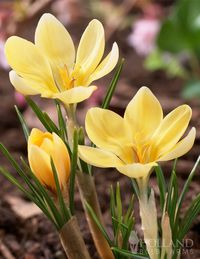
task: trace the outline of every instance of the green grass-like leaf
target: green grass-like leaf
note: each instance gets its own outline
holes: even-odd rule
[[[85,201],[85,206],[88,211],[96,224],[97,225],[99,229],[102,233],[105,238],[110,246],[112,246],[112,242],[109,237],[105,229],[98,219],[93,210],[91,206]]]
[[[46,129],[48,131],[51,133],[54,132],[58,135],[59,135],[59,130],[55,124],[48,115],[48,114],[42,111],[39,107],[31,98],[27,97],[26,96],[26,101],[42,124]]]
[[[81,171],[84,173],[89,174],[91,174],[91,172],[87,163],[81,159],[79,158],[80,163],[81,167]],[[78,144],[81,145],[85,145],[85,141],[84,130],[81,126],[78,131],[79,139]]]
[[[74,195],[75,181],[75,177],[77,168],[78,152],[78,132],[76,128],[74,129],[73,144],[73,151],[71,161],[71,165],[70,182],[69,192],[70,206],[70,210],[73,216],[74,212]]]
[[[124,60],[123,58],[117,68],[112,80],[109,86],[105,97],[101,106],[102,108],[107,109],[109,106],[113,95],[116,88],[117,84],[118,81],[123,67],[124,61]]]
[[[26,141],[28,141],[29,133],[30,135],[29,129],[26,123],[22,114],[19,110],[17,106],[16,105],[14,106],[19,119],[23,130]]]
[[[145,256],[135,253],[128,251],[124,249],[122,249],[115,247],[110,248],[115,252],[119,254],[120,255],[128,257],[126,258],[141,259],[149,259],[149,257]]]
[[[199,156],[196,162],[189,175],[186,181],[179,197],[177,204],[177,220],[179,216],[179,212],[182,205],[182,203],[184,199],[185,195],[187,192],[189,188],[189,186],[193,178],[197,168],[200,162],[200,156]]]
[[[160,205],[163,212],[165,202],[166,190],[166,184],[163,172],[160,166],[156,166],[158,167],[155,167],[156,176],[159,189],[160,193]]]
[[[27,164],[26,163],[22,157],[21,160],[25,168],[27,173],[31,178],[34,182],[37,187],[37,190],[43,198],[45,202],[48,206],[48,207],[51,212],[56,223],[58,231],[63,225],[63,223],[62,218],[54,202],[50,196],[50,195],[45,188],[40,182],[38,179]]]
[[[187,211],[186,214],[183,219],[181,224],[179,233],[178,234],[178,239],[181,240],[182,240],[190,228],[193,222],[196,218],[200,212],[200,194],[198,194],[196,198],[195,198],[190,206]]]
[[[57,100],[56,102],[56,106],[58,118],[59,127],[60,131],[60,135],[63,140],[63,141],[67,141],[68,137],[67,131],[66,122],[63,117],[63,116],[60,103]]]

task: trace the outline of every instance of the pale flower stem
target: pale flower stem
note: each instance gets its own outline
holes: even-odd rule
[[[94,242],[97,250],[100,256],[100,258],[105,259],[114,259],[114,256],[109,245],[107,241],[104,237],[102,233],[87,210],[85,206],[85,200],[91,206],[95,214],[102,225],[104,225],[103,223],[103,219],[98,200],[96,190],[93,176],[81,172],[77,172],[78,185],[81,197],[81,198],[84,208],[87,220]]]
[[[139,199],[140,213],[142,228],[144,236],[144,240],[146,245],[147,250],[151,259],[157,259],[159,258],[158,239],[158,232],[157,217],[157,213],[154,194],[153,190],[152,189],[149,198],[148,195],[148,191],[147,187],[148,183],[148,177],[140,179],[137,180],[137,182],[139,187],[140,195]]]
[[[69,259],[91,259],[91,258],[86,247],[79,228],[76,218],[73,216],[62,228],[59,232],[59,237],[64,250],[66,254]]]

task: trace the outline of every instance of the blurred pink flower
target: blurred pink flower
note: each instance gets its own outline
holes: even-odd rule
[[[160,28],[160,21],[157,19],[147,18],[143,18],[138,20],[134,23],[132,33],[129,35],[128,40],[129,45],[133,47],[139,55],[145,56],[152,52],[155,47],[155,40]]]
[[[19,92],[15,91],[14,96],[17,106],[22,109],[26,107],[26,102],[25,97],[21,94]]]
[[[9,69],[9,66],[5,57],[4,48],[4,46],[6,39],[8,35],[8,31],[9,23],[12,18],[13,12],[12,8],[12,4],[8,2],[4,1],[0,1],[0,68],[7,70]]]
[[[88,98],[86,103],[87,107],[88,108],[98,106],[100,105],[105,94],[104,89],[103,87],[99,87],[93,94],[89,99]]]
[[[0,68],[5,69],[3,70],[8,70],[9,68],[9,66],[5,57],[4,48],[5,40],[4,40],[0,38]]]

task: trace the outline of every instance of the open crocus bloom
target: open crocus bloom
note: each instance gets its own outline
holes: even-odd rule
[[[38,129],[34,128],[31,133],[28,139],[28,158],[30,166],[33,172],[42,184],[52,191],[56,193],[56,185],[54,179],[53,171],[51,165],[51,157],[56,169],[61,190],[65,189],[69,178],[70,172],[70,158],[66,146],[60,137],[54,133],[43,132]]]
[[[116,167],[118,171],[132,178],[138,178],[147,176],[153,167],[156,166],[158,161],[165,161],[180,157],[190,150],[194,143],[196,132],[195,128],[192,128],[186,137],[180,140],[187,128],[192,114],[191,109],[188,105],[182,105],[175,109],[163,118],[163,112],[160,103],[150,90],[146,87],[142,87],[137,93],[127,107],[123,118],[112,111],[99,108],[91,108],[86,115],[86,130],[90,140],[98,147],[79,146],[79,154],[82,159],[88,163],[98,167]]]
[[[35,44],[19,37],[13,36],[8,39],[5,45],[5,53],[9,64],[13,70],[10,73],[10,80],[16,90],[25,95],[32,95],[41,94],[42,97],[59,99],[66,104],[71,104],[80,102],[90,97],[96,86],[90,86],[92,82],[102,77],[110,72],[115,66],[118,60],[119,53],[117,44],[114,43],[111,51],[103,61],[101,60],[104,53],[105,43],[104,29],[101,23],[97,20],[92,20],[84,31],[79,44],[76,55],[74,45],[70,35],[63,25],[51,14],[44,14],[41,18],[37,26],[35,33]]]

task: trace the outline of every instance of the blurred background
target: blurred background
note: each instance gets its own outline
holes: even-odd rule
[[[33,41],[35,28],[40,17],[44,12],[49,12],[55,15],[67,28],[77,46],[82,33],[90,20],[95,17],[103,23],[106,35],[106,52],[110,50],[114,40],[118,43],[120,50],[120,57],[125,59],[123,70],[110,108],[122,115],[127,104],[139,88],[144,85],[149,87],[153,91],[160,101],[166,114],[179,105],[185,103],[189,104],[193,110],[191,125],[197,127],[197,137],[194,147],[187,155],[179,159],[177,169],[180,188],[183,186],[184,182],[200,152],[200,37],[200,0],[86,0],[0,0],[0,142],[3,142],[18,161],[21,156],[26,156],[26,143],[14,109],[15,103],[24,114],[29,126],[42,128],[27,105],[23,96],[16,92],[9,82],[8,73],[10,69],[6,61],[4,53],[4,45],[7,38],[12,35],[17,35]],[[10,259],[17,258],[33,259],[44,258],[64,258],[56,233],[52,226],[35,206],[24,198],[25,197],[0,175],[0,258]],[[98,194],[108,229],[110,228],[109,199],[109,186],[119,181],[123,192],[124,208],[128,205],[130,196],[132,191],[129,179],[113,170],[98,169],[95,174]],[[100,105],[112,76],[111,74],[96,82],[98,89],[91,98],[79,105],[79,110],[78,114],[80,123],[84,125],[85,112],[90,107]],[[188,235],[193,241],[192,247],[187,248],[187,252],[181,258],[200,258],[200,218],[199,216]],[[76,207],[78,217],[85,240],[94,259],[98,257],[96,253],[85,221],[83,216],[83,212],[78,193],[76,193]],[[191,200],[199,191],[200,180],[199,169],[186,199],[183,210],[187,207]],[[33,97],[38,104],[56,120],[56,115],[52,101]],[[16,174],[4,157],[0,153],[0,165],[4,166]],[[172,167],[172,162],[163,164],[165,175],[169,177]],[[151,184],[155,186],[155,180],[153,176]],[[156,198],[160,195],[155,187]],[[138,220],[136,220],[136,227],[139,231]],[[138,214],[136,205],[136,219]]]

